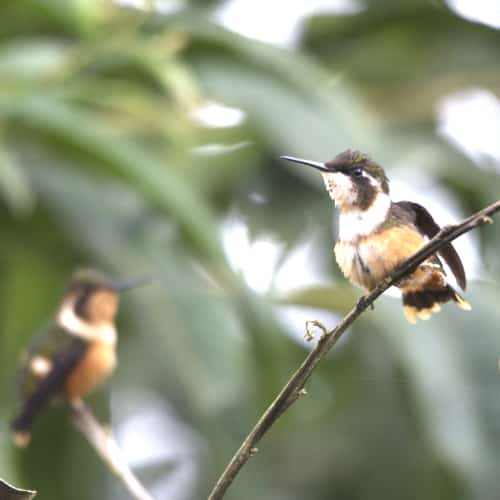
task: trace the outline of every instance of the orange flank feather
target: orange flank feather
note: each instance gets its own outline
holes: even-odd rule
[[[395,268],[410,257],[424,245],[426,240],[420,233],[407,226],[393,226],[360,238],[354,242],[338,241],[335,247],[336,259],[343,273],[351,282],[370,291]],[[470,310],[470,305],[448,284],[443,270],[436,256],[432,256],[420,265],[415,272],[405,278],[397,285],[403,293],[403,301],[404,313],[408,321],[415,323],[417,319],[426,320],[441,309],[441,304],[451,300],[464,310]]]
[[[396,226],[361,238],[355,242],[338,241],[335,247],[335,253],[336,259],[343,273],[351,282],[368,290],[372,290],[389,273],[425,244],[425,239],[421,234],[405,226]]]

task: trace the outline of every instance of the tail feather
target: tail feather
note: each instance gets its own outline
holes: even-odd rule
[[[12,433],[12,440],[15,445],[19,447],[24,447],[28,445],[30,441],[31,437],[31,426],[32,428],[34,413],[25,410],[21,413],[12,421],[10,425]]]
[[[14,445],[20,448],[24,448],[30,443],[31,439],[31,433],[27,431],[14,431],[12,434],[12,441]]]
[[[48,403],[53,397],[61,393],[71,371],[81,359],[90,344],[82,339],[77,339],[71,345],[71,349],[66,351],[60,352],[52,361],[52,368],[45,378],[41,379],[33,393],[23,402],[23,406],[20,413],[11,423],[11,428],[13,435],[13,442],[20,446],[24,446],[29,443],[31,427],[36,416]]]
[[[439,288],[405,291],[403,288],[403,309],[406,319],[411,323],[416,323],[417,319],[424,320],[428,320],[433,314],[442,310],[440,305],[453,300],[462,310],[471,310],[470,304],[463,299],[450,285],[446,284]]]
[[[472,308],[470,304],[462,298],[459,294],[455,292],[454,300],[460,308],[466,311],[470,311]]]

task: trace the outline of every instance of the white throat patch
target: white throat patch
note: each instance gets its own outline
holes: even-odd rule
[[[357,196],[355,187],[349,177],[340,172],[322,172],[322,176],[327,190],[332,200],[334,200],[336,206],[341,206],[350,205],[355,202]]]
[[[81,338],[90,342],[100,341],[112,345],[116,344],[116,330],[113,324],[92,325],[78,317],[74,312],[73,304],[63,304],[57,318],[57,322],[71,334]]]
[[[374,201],[368,210],[362,210],[354,209],[340,214],[339,219],[339,241],[352,242],[363,236],[370,234],[377,229],[378,226],[385,221],[390,208],[391,202],[389,195],[380,191],[376,196]]]

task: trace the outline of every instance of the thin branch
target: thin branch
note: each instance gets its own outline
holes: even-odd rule
[[[73,413],[75,427],[80,431],[93,447],[97,453],[115,476],[120,479],[133,498],[137,500],[153,500],[153,498],[146,490],[129,468],[117,444],[112,435],[110,430],[103,428],[82,400],[76,400],[69,403]]]
[[[439,233],[417,252],[403,263],[369,293],[360,299],[357,304],[337,325],[334,329],[324,332],[314,349],[310,352],[296,372],[292,375],[279,394],[263,414],[234,455],[215,485],[207,500],[221,500],[243,466],[258,450],[256,446],[261,439],[282,414],[305,392],[305,385],[318,364],[335,344],[346,330],[382,293],[401,279],[415,270],[419,264],[435,253],[446,244],[475,228],[494,221],[489,217],[500,210],[500,200],[499,200],[457,224],[443,227]]]

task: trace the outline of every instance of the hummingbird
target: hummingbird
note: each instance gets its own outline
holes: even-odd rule
[[[85,269],[76,271],[71,277],[54,318],[49,325],[37,334],[28,349],[22,354],[19,382],[19,386],[22,405],[19,414],[11,422],[12,437],[15,445],[23,447],[29,444],[34,417],[53,399],[61,398],[73,402],[85,397],[112,374],[116,365],[116,351],[117,335],[115,320],[118,310],[120,293],[145,283],[146,279],[142,278],[125,281],[114,281],[102,273],[94,270]]]
[[[337,207],[339,214],[339,234],[334,249],[336,260],[345,277],[354,284],[370,291],[399,265],[410,257],[439,232],[440,227],[426,208],[419,204],[408,201],[392,202],[389,193],[389,181],[382,167],[359,151],[348,150],[339,154],[334,159],[323,163],[282,155],[281,159],[312,167],[320,171],[327,191]],[[412,273],[395,284],[402,292],[403,311],[409,322],[416,323],[417,319],[426,320],[441,309],[442,304],[452,301],[464,310],[471,310],[470,306],[448,282],[445,271],[438,256],[433,254]],[[459,255],[451,243],[442,247],[438,253],[448,265],[462,290],[466,289],[466,275]]]

